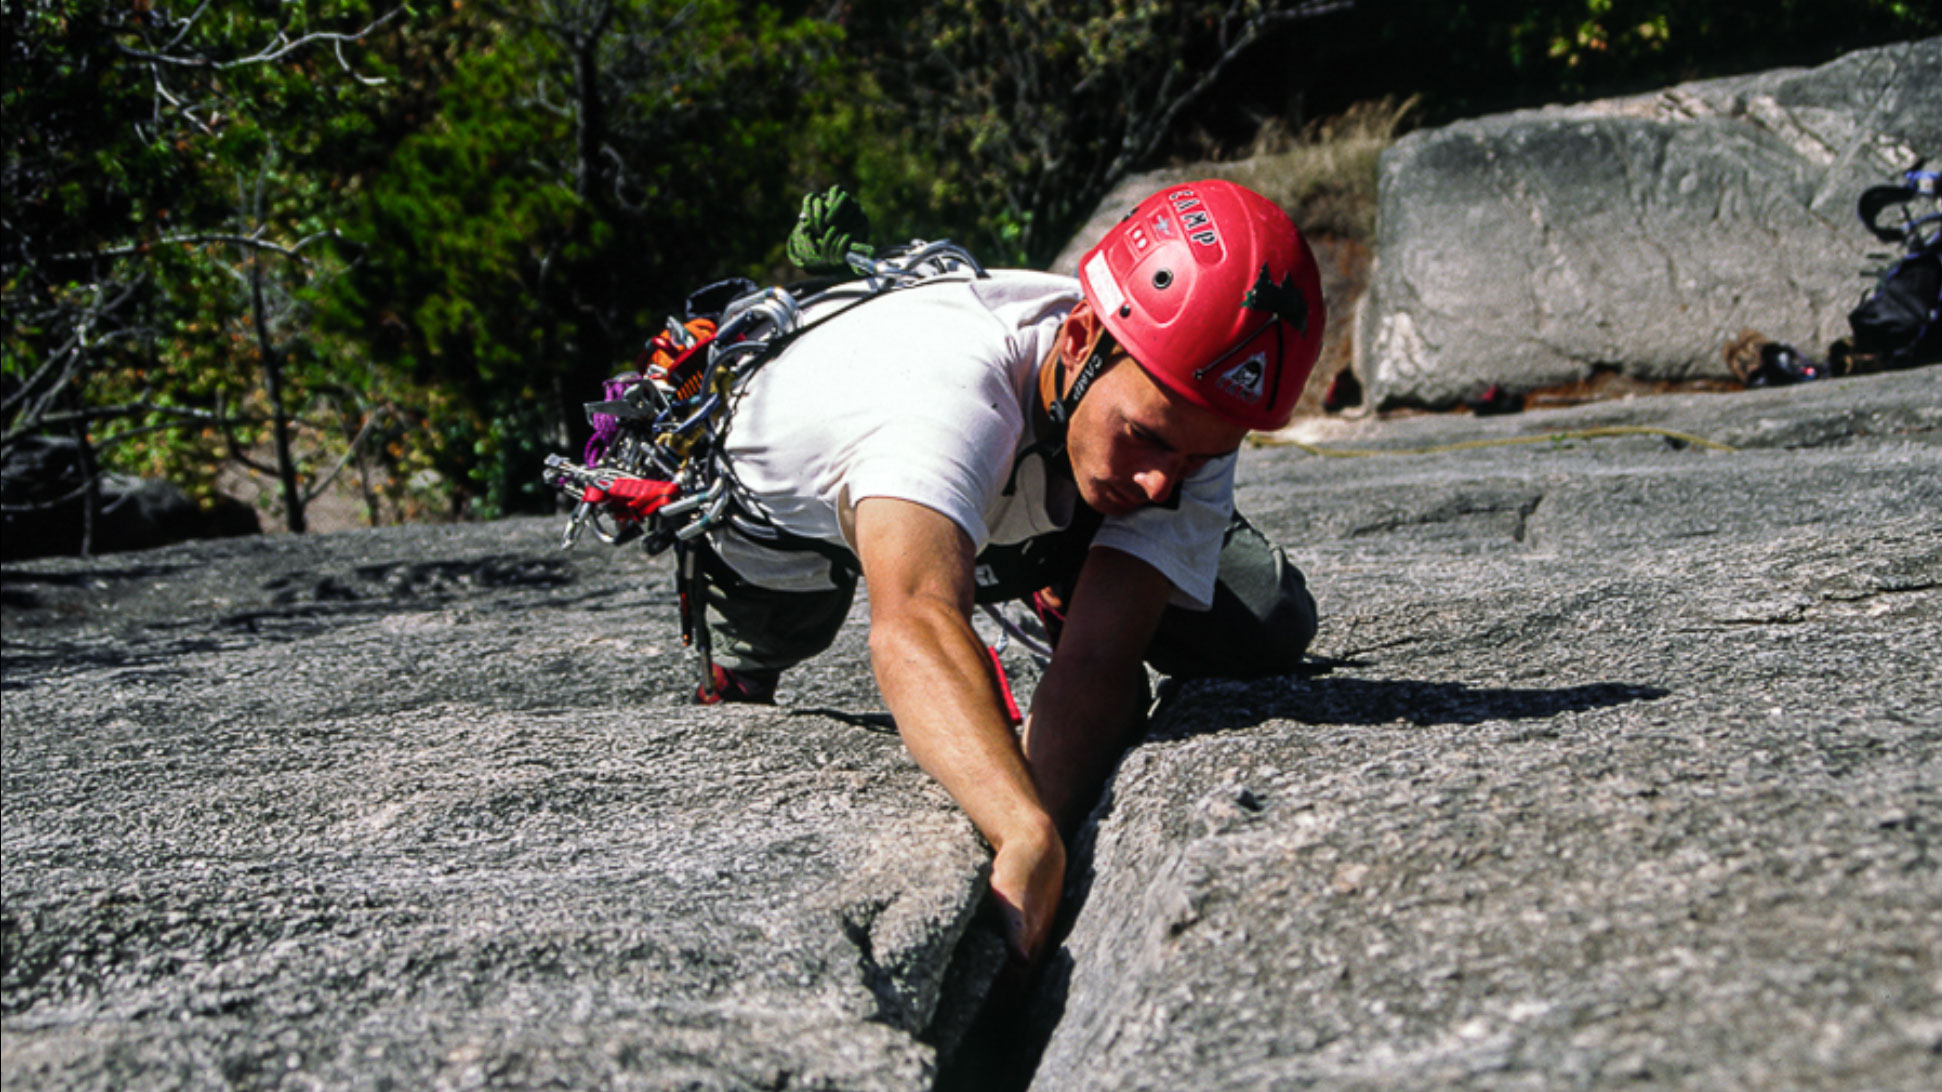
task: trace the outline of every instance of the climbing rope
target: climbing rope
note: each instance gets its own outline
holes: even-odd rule
[[[1478,449],[1640,435],[1655,436],[1706,449],[1730,453],[1738,451],[1732,446],[1687,433],[1651,426],[1605,426],[1516,437],[1471,440],[1425,447],[1380,449],[1352,449],[1330,448],[1272,436],[1252,436],[1249,441],[1256,447],[1291,447],[1311,455],[1326,458],[1355,458],[1385,456],[1431,455]]]

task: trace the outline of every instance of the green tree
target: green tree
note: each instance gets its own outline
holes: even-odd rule
[[[7,5],[9,62],[4,97],[6,248],[0,271],[9,318],[0,370],[5,377],[0,452],[43,430],[67,430],[82,439],[84,451],[194,479],[219,445],[240,453],[268,436],[288,526],[300,531],[306,498],[292,438],[302,374],[302,296],[319,273],[328,273],[331,197],[314,172],[345,138],[343,97],[378,79],[358,67],[359,40],[397,17],[361,0],[326,0],[218,10],[99,0],[30,0]]]
[[[868,1],[857,3],[844,25],[883,98],[872,106],[869,131],[875,141],[900,139],[914,145],[928,182],[922,217],[949,226],[994,261],[1037,265],[1060,249],[1073,226],[1126,174],[1149,165],[1195,108],[1245,56],[1298,24],[1348,10],[1348,0],[1185,0],[1129,3],[1124,0],[950,0],[921,6]],[[865,204],[909,205],[893,199],[864,186]],[[895,157],[878,155],[870,163],[896,163]]]
[[[482,6],[480,45],[456,63],[437,100],[436,120],[405,138],[364,192],[358,235],[383,241],[347,279],[336,304],[336,322],[380,331],[373,350],[385,361],[421,382],[450,387],[472,411],[438,421],[439,469],[471,490],[471,510],[486,515],[552,503],[536,472],[545,450],[561,448],[598,380],[618,369],[692,288],[725,272],[773,265],[800,194],[790,169],[808,119],[830,102],[842,78],[835,51],[840,36],[830,24],[735,0],[549,0],[524,6]]]

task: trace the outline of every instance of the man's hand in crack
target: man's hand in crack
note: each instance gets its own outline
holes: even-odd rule
[[[1013,956],[1028,963],[1037,957],[1054,925],[1066,864],[1061,831],[1073,831],[1091,808],[1108,772],[1143,721],[1144,670],[1141,658],[1168,600],[1171,582],[1148,563],[1106,546],[1092,549],[1079,576],[1059,646],[1034,699],[1022,746],[1014,735],[981,641],[972,628],[974,544],[961,528],[936,510],[894,498],[866,498],[855,507],[855,536],[871,605],[871,660],[883,697],[911,754],[952,796],[995,849],[990,885],[1004,915]]]
[[[1013,838],[996,847],[990,879],[991,891],[1000,908],[1007,941],[1014,961],[1029,966],[1037,961],[1055,921],[1063,885],[1066,860],[1063,842],[1049,823],[1040,834]]]

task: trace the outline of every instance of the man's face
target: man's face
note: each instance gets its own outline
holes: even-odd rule
[[[1094,383],[1075,411],[1067,432],[1067,449],[1074,477],[1084,502],[1103,515],[1125,514],[1147,504],[1165,502],[1181,482],[1211,460],[1235,451],[1248,431],[1174,395],[1153,380],[1121,350],[1114,364]]]

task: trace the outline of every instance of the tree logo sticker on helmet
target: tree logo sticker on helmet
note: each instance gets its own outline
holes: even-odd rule
[[[1295,287],[1293,271],[1282,282],[1276,283],[1271,276],[1268,266],[1264,263],[1254,285],[1244,296],[1243,307],[1258,310],[1265,310],[1291,324],[1301,333],[1307,333],[1308,305],[1306,297]]]

